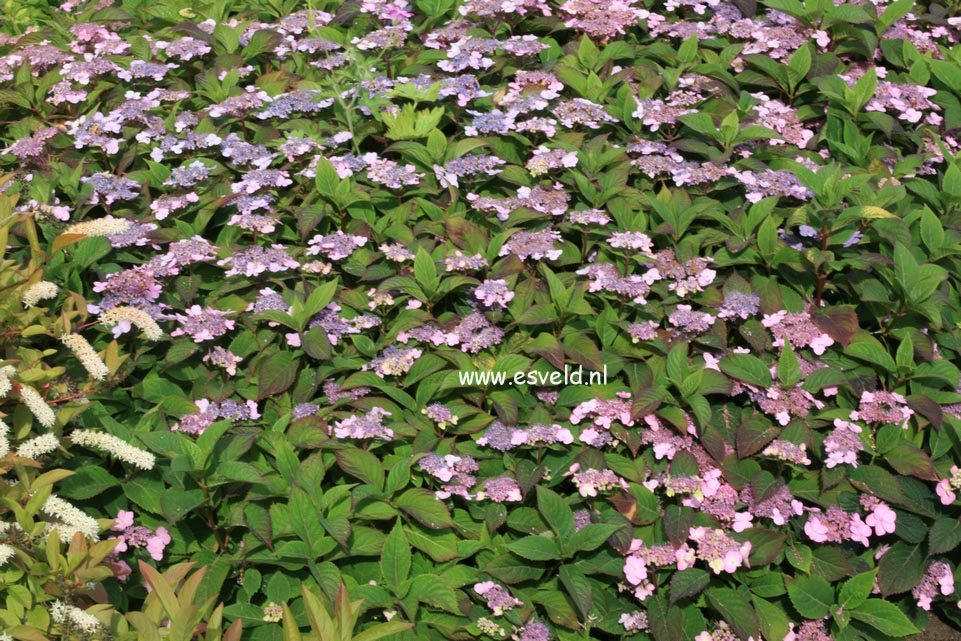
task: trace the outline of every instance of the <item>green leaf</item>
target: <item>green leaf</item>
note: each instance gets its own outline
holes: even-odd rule
[[[795,568],[805,573],[810,573],[813,560],[813,554],[811,548],[805,545],[794,542],[789,545],[785,548],[785,556],[789,563]]]
[[[439,563],[458,558],[459,554],[457,545],[458,539],[448,531],[431,530],[423,527],[418,524],[412,524],[405,527],[406,536],[412,546],[431,557],[434,561]]]
[[[885,597],[910,591],[920,582],[926,569],[926,558],[921,545],[911,545],[898,541],[883,555],[878,563],[878,580],[882,593]]]
[[[456,593],[449,583],[439,576],[432,574],[420,574],[413,579],[409,594],[421,602],[454,614],[460,614]]]
[[[339,467],[346,473],[358,479],[375,487],[379,490],[383,490],[385,477],[383,468],[379,459],[369,451],[352,447],[341,450],[337,450],[335,454]]]
[[[780,357],[777,371],[780,382],[787,388],[793,388],[803,377],[798,360],[789,342],[785,341]]]
[[[559,318],[554,304],[535,304],[525,308],[520,314],[515,317],[518,324],[523,325],[542,325],[554,323]]]
[[[875,337],[864,331],[860,331],[854,338],[845,349],[844,353],[849,356],[870,362],[883,368],[889,372],[895,372],[898,367],[886,348]]]
[[[713,588],[707,591],[708,600],[712,607],[719,612],[741,638],[746,639],[751,637],[757,640],[760,636],[760,624],[756,613],[748,597],[742,592],[727,588]]]
[[[425,526],[432,529],[439,529],[450,527],[454,525],[447,507],[431,491],[420,488],[411,488],[395,500],[395,505]]]
[[[769,388],[773,382],[769,368],[758,357],[748,354],[730,354],[720,360],[719,365],[722,371],[729,376],[759,387]]]
[[[672,606],[682,599],[693,597],[702,592],[710,584],[710,574],[706,571],[699,568],[689,568],[682,571],[673,573],[670,582],[670,604]]]
[[[383,113],[383,121],[387,128],[386,137],[391,140],[411,140],[425,137],[439,124],[444,114],[444,108],[438,107],[433,109],[414,111],[413,105],[406,104],[396,116],[388,113]]]
[[[879,599],[868,599],[857,608],[850,611],[852,617],[873,627],[884,634],[895,637],[903,637],[920,632],[901,610],[895,604]]]
[[[749,528],[739,535],[743,541],[745,539],[751,542],[752,546],[749,557],[749,561],[752,568],[758,568],[773,562],[777,559],[783,547],[786,535],[782,533],[763,528]]]
[[[99,466],[85,465],[77,470],[75,474],[61,481],[58,485],[58,493],[67,498],[79,500],[85,500],[99,495],[116,486],[120,485],[120,480]]]
[[[899,242],[895,247],[893,256],[895,273],[896,280],[906,294],[919,278],[919,266],[911,251]]]
[[[268,511],[263,507],[255,503],[249,503],[244,506],[244,523],[257,538],[267,546],[269,550],[274,550],[273,539],[272,522]]]
[[[921,303],[930,298],[944,280],[948,278],[948,272],[943,268],[937,265],[931,264],[920,265],[917,274],[917,278],[911,282],[906,291],[909,300],[913,303]]]
[[[160,515],[162,511],[161,503],[160,499],[163,491],[163,482],[158,478],[154,478],[142,476],[138,476],[122,484],[124,494],[127,498],[140,507],[156,515]]]
[[[586,34],[581,39],[578,49],[577,59],[586,69],[593,70],[597,65],[600,53],[597,47]]]
[[[279,351],[262,361],[258,371],[258,389],[257,400],[259,401],[271,396],[279,394],[287,390],[295,381],[299,365],[299,361],[290,352]]]
[[[643,525],[653,523],[661,518],[661,511],[659,502],[655,494],[645,486],[631,482],[628,496],[620,495],[611,499],[615,504],[620,512],[634,524]]]
[[[688,342],[681,341],[672,347],[667,356],[667,374],[672,383],[679,387],[687,377],[688,373]]]
[[[697,55],[698,45],[698,37],[694,35],[687,38],[678,49],[678,61],[684,64],[688,64],[694,61]]]
[[[569,549],[574,552],[589,551],[596,549],[605,543],[613,534],[619,530],[623,526],[607,523],[587,524],[574,533],[570,538]],[[568,547],[565,539],[562,539],[562,546]]]
[[[436,266],[433,259],[428,252],[421,247],[418,250],[414,262],[414,272],[416,281],[427,294],[431,296],[436,294],[440,283],[440,279],[437,273]]]
[[[912,476],[929,481],[937,481],[939,477],[932,460],[924,451],[911,443],[902,439],[897,442],[883,457],[899,474]]]
[[[554,491],[542,486],[538,485],[536,489],[538,510],[555,533],[562,540],[568,540],[574,533],[574,521],[573,512],[564,499]]]
[[[807,44],[799,47],[791,57],[787,65],[789,82],[792,88],[796,87],[805,77],[811,69],[812,62],[811,45]]]
[[[771,262],[777,251],[778,237],[778,221],[773,217],[766,217],[758,228],[757,237],[758,248],[762,256],[767,262]]]
[[[303,490],[299,488],[294,488],[290,495],[288,507],[291,527],[300,539],[307,544],[307,548],[312,552],[320,549],[322,541],[326,538],[325,531],[320,521],[320,513],[312,498]]]
[[[929,538],[929,553],[933,555],[946,553],[955,549],[961,542],[961,520],[948,518],[940,518],[930,527]]]
[[[790,630],[790,622],[783,608],[755,595],[752,595],[752,602],[757,613],[763,638],[769,641],[780,641],[786,638]]]
[[[910,334],[905,334],[904,338],[901,342],[896,353],[895,361],[898,369],[909,372],[913,369],[915,364],[914,355],[914,345]]]
[[[336,170],[326,157],[320,156],[317,161],[315,179],[315,185],[319,194],[329,200],[335,201],[338,188],[342,182]]]
[[[834,591],[826,580],[818,576],[799,577],[793,581],[787,583],[787,589],[792,604],[799,614],[807,619],[819,619],[828,615],[834,603]]]
[[[821,331],[827,334],[834,340],[844,346],[848,345],[858,332],[858,320],[856,310],[851,306],[835,306],[826,308],[814,309],[810,313],[813,322]]]
[[[870,100],[874,95],[877,88],[877,77],[875,69],[872,67],[856,82],[851,92],[854,98],[854,104],[847,105],[852,113],[859,112]]]
[[[683,634],[683,617],[681,609],[669,606],[667,599],[661,593],[657,593],[646,600],[651,633],[656,641],[681,641]]]
[[[160,500],[163,515],[171,525],[181,520],[191,511],[205,503],[203,492],[199,489],[187,490],[179,490],[172,488],[163,493]]]
[[[339,636],[336,631],[335,623],[328,612],[327,608],[318,596],[308,589],[307,584],[301,584],[301,590],[304,604],[310,626],[313,632],[318,638],[325,639],[333,639]]]
[[[324,283],[315,287],[308,297],[304,305],[304,312],[308,320],[323,310],[328,304],[332,302],[337,291],[339,283],[339,279],[337,279]]]
[[[565,590],[577,607],[584,619],[589,618],[591,609],[593,602],[593,590],[590,583],[583,573],[571,565],[564,565],[559,568],[558,573]]]
[[[838,605],[847,610],[859,607],[871,594],[873,590],[877,573],[877,569],[859,574],[847,580],[841,587],[838,598]]]
[[[536,561],[555,560],[560,559],[560,551],[556,540],[542,535],[523,537],[512,542],[507,547],[511,552],[525,559]]]
[[[920,232],[922,240],[927,247],[932,252],[941,249],[944,244],[945,236],[944,228],[936,215],[929,209],[925,208],[921,215]]]
[[[353,636],[353,641],[377,641],[382,638],[399,634],[415,626],[411,623],[398,621],[382,622],[367,629]]]
[[[398,519],[385,541],[381,559],[381,565],[382,575],[388,587],[395,589],[408,578],[411,569],[412,557],[409,543],[399,520]]]
[[[544,571],[525,560],[521,560],[515,555],[504,553],[493,557],[480,569],[484,572],[505,583],[513,584],[525,581],[537,581],[544,575]]]
[[[850,471],[849,477],[856,488],[873,495],[887,502],[910,508],[911,506],[901,487],[894,476],[882,468],[871,465],[864,465]]]

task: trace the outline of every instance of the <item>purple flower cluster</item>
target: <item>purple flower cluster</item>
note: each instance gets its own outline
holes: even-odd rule
[[[198,436],[219,420],[237,421],[242,420],[255,420],[261,417],[256,403],[251,400],[241,403],[228,399],[218,403],[207,399],[195,400],[198,412],[184,416],[176,423],[171,426],[171,431],[178,431]]]
[[[341,421],[337,421],[332,430],[335,437],[341,439],[347,438],[356,439],[374,439],[389,440],[393,438],[393,430],[384,424],[383,419],[391,416],[391,413],[379,407],[374,407],[362,415],[353,415]]]

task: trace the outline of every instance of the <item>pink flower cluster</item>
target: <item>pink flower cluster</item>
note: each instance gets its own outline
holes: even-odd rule
[[[823,514],[815,507],[804,526],[804,533],[813,541],[821,543],[826,542],[841,543],[847,541],[859,542],[866,547],[870,546],[869,537],[873,534],[880,537],[894,532],[896,521],[896,513],[886,504],[871,497],[864,497],[861,505],[870,511],[867,518],[863,520],[860,514],[849,513],[837,506],[831,506]]]
[[[907,430],[908,422],[914,414],[914,410],[907,406],[907,400],[903,395],[896,393],[881,391],[872,392],[864,391],[861,396],[858,409],[850,414],[851,420],[859,420],[870,423],[889,424],[896,424]]]
[[[193,435],[200,435],[218,420],[257,420],[260,416],[256,402],[251,399],[241,404],[228,398],[218,403],[207,399],[194,400],[199,412],[182,417],[179,421],[171,426],[171,431],[178,431]]]
[[[750,567],[748,559],[753,545],[748,541],[740,543],[731,538],[724,530],[701,527],[696,527],[689,530],[689,539],[697,544],[696,553],[684,544],[678,551],[678,571],[682,570],[692,566],[695,558],[706,562],[715,574],[723,572],[734,573],[739,567],[744,566]]]
[[[582,430],[578,436],[579,440],[594,447],[602,447],[617,443],[609,431],[613,423],[618,423],[626,427],[633,427],[631,394],[627,392],[618,392],[615,399],[606,400],[595,398],[577,405],[572,412],[569,419],[570,423],[576,425],[585,419],[590,419],[591,423],[587,428]]]
[[[834,344],[834,340],[827,334],[816,327],[808,313],[788,313],[785,309],[770,315],[765,314],[761,322],[763,326],[769,328],[774,336],[773,344],[777,347],[783,347],[785,339],[795,350],[809,346],[816,355],[823,355],[827,348]]]
[[[943,505],[950,505],[954,503],[957,498],[956,490],[961,490],[961,469],[957,465],[953,465],[950,469],[950,477],[939,481],[936,487],[936,491]]]
[[[108,539],[118,541],[111,554],[107,560],[117,566],[119,570],[118,577],[124,582],[132,570],[127,562],[119,558],[119,554],[138,548],[145,548],[153,560],[162,561],[165,548],[172,540],[168,531],[162,525],[153,530],[146,527],[134,525],[135,514],[131,511],[119,510],[115,519],[115,523],[110,529],[115,532],[119,532],[119,536],[112,536]]]
[[[487,581],[474,584],[474,591],[485,598],[488,608],[492,611],[495,616],[502,616],[505,612],[517,607],[524,606],[523,602],[513,597],[507,589],[491,581]]]
[[[596,497],[599,492],[607,492],[618,488],[629,489],[628,483],[609,469],[600,469],[588,468],[582,471],[579,463],[573,463],[564,476],[570,476],[582,497]]]
[[[912,595],[917,601],[918,607],[927,611],[931,610],[932,600],[939,595],[947,596],[953,594],[955,590],[953,571],[947,563],[940,561],[933,561],[929,565],[924,576],[921,581],[912,591]]]

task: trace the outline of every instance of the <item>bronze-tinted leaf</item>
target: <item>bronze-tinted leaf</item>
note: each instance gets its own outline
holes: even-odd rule
[[[859,329],[856,311],[853,306],[838,306],[830,308],[812,309],[811,318],[818,328],[846,348]]]
[[[935,428],[940,430],[942,426],[944,415],[943,411],[940,405],[927,396],[922,394],[914,394],[906,398],[909,407],[919,414],[928,419]]]

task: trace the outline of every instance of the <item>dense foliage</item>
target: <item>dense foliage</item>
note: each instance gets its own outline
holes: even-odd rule
[[[69,0],[59,7],[8,1],[0,41],[0,468],[0,639],[357,639],[600,639],[817,641],[900,638],[923,628],[932,607],[957,624],[961,467],[961,271],[961,30],[954,6],[885,0],[837,5],[828,0],[367,0],[299,3],[295,0]]]

